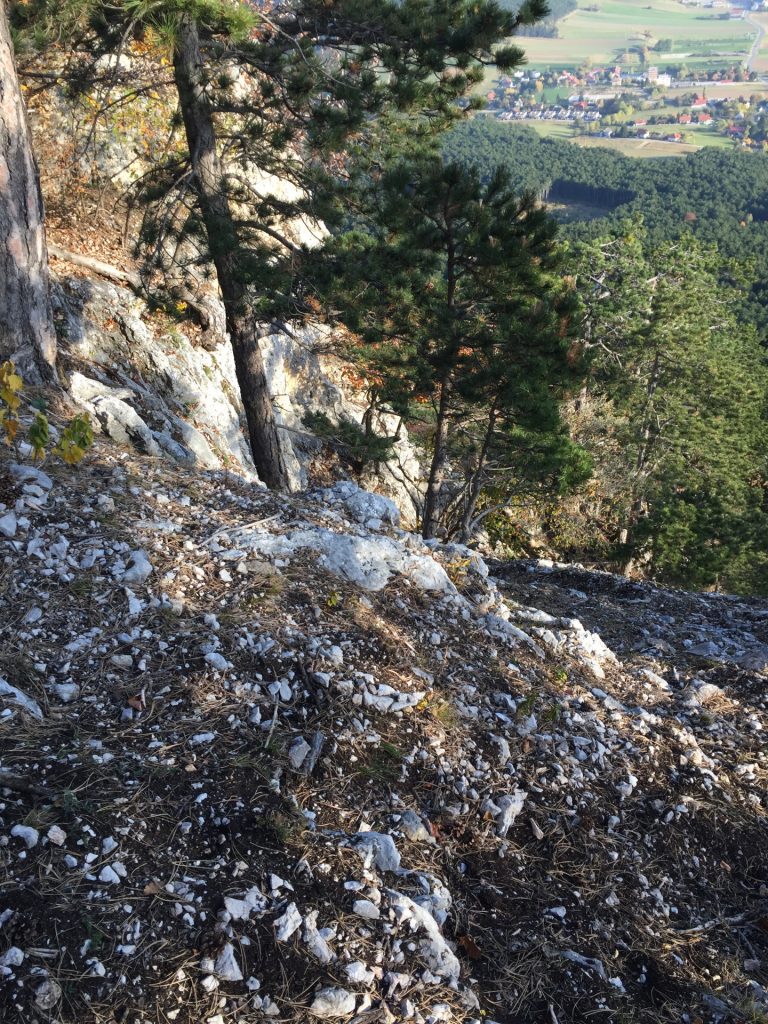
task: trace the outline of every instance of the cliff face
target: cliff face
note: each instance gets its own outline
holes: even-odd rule
[[[270,494],[245,475],[148,454],[101,437],[79,468],[22,466],[0,454],[0,774],[0,850],[5,878],[0,906],[0,1015],[4,1021],[246,1023],[265,1020],[520,1022],[755,1020],[768,1011],[768,871],[765,858],[768,605],[713,596],[691,597],[541,562],[491,568],[466,548],[425,543],[400,528],[396,505],[347,483],[287,498]],[[71,368],[126,392],[106,397],[131,407],[163,451],[162,431],[195,453],[177,422],[179,394],[171,350],[131,375],[85,338],[70,337]],[[222,404],[218,428],[187,415],[215,455],[226,434]],[[225,360],[214,353],[194,357],[226,380]],[[89,346],[88,364],[76,364],[78,345]],[[142,395],[151,378],[168,383]]]
[[[126,289],[92,275],[61,277],[56,292],[62,363],[71,399],[89,412],[103,433],[144,453],[204,469],[229,468],[254,476],[254,470],[243,431],[241,402],[231,349],[225,336],[212,331],[202,340],[200,331],[150,312],[143,302]],[[323,461],[323,442],[303,425],[306,415],[322,413],[333,423],[346,420],[359,424],[365,411],[364,397],[346,381],[344,361],[335,352],[334,339],[326,328],[309,326],[282,333],[266,333],[262,341],[267,374],[295,491],[306,488],[315,460]],[[396,500],[407,523],[412,523],[420,498],[421,465],[404,429],[389,462],[366,469],[366,481]],[[386,425],[393,434],[397,424]]]

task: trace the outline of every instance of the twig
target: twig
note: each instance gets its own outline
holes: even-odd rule
[[[42,798],[53,799],[53,794],[48,790],[42,787],[37,786],[26,779],[22,777],[11,775],[0,770],[0,788],[6,788],[17,792],[24,793]]]

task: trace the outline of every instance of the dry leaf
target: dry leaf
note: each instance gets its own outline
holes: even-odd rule
[[[463,935],[458,938],[458,943],[463,949],[469,958],[473,960],[477,960],[482,958],[482,953],[479,947],[473,939],[468,935]]]

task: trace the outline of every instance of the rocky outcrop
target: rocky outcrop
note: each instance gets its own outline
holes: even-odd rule
[[[91,413],[96,427],[119,443],[132,445],[145,454],[163,456],[205,469],[232,468],[256,478],[243,429],[240,395],[230,346],[225,337],[199,345],[194,327],[172,323],[167,317],[152,315],[141,299],[122,287],[93,278],[69,278],[59,283],[55,299],[64,340],[62,346],[72,400]],[[328,328],[313,325],[264,335],[263,344],[266,368],[294,490],[303,490],[309,482],[309,469],[323,444],[303,423],[308,414],[322,413],[332,422],[346,420],[361,423],[366,405],[345,380],[345,363],[334,352],[333,337]],[[421,467],[415,450],[402,430],[391,460],[365,471],[365,484],[395,499],[406,525],[412,525],[419,502]],[[381,430],[394,435],[397,425],[394,417],[384,417]]]

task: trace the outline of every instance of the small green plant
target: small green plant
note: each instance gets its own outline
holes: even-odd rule
[[[380,749],[391,758],[394,760],[400,761],[404,759],[404,752],[394,744],[388,741],[382,741],[380,745]]]
[[[562,713],[562,706],[557,703],[553,703],[542,712],[541,719],[543,723],[547,723],[553,725],[559,721]]]
[[[393,784],[400,779],[400,767],[404,757],[403,752],[395,745],[387,741],[382,741],[378,749],[374,750],[367,764],[362,766],[361,773],[370,779],[386,784]]]
[[[269,815],[266,821],[267,828],[278,845],[285,847],[301,846],[306,828],[306,821],[298,815],[280,811],[276,811]]]
[[[88,939],[90,943],[89,950],[92,952],[98,952],[103,946],[108,937],[108,933],[103,930],[90,918],[84,916],[81,920]]]
[[[19,414],[23,397],[23,380],[11,361],[5,361],[0,367],[0,421],[7,445],[17,448],[17,440],[21,425]],[[66,463],[72,465],[79,463],[93,440],[93,429],[87,414],[77,414],[66,426],[52,452]],[[48,418],[43,410],[38,407],[27,433],[27,440],[32,448],[32,456],[35,461],[42,461],[47,455],[50,442],[50,430]]]
[[[472,558],[457,558],[447,563],[444,563],[445,570],[451,581],[458,587],[465,582],[467,575],[472,563]]]
[[[392,455],[392,449],[396,438],[377,434],[360,426],[351,420],[343,419],[334,424],[324,413],[308,413],[303,418],[302,423],[317,436],[326,440],[336,448],[340,454],[348,459],[357,473],[361,473],[367,464],[387,461]]]
[[[517,706],[516,715],[519,718],[527,717],[533,713],[536,703],[538,695],[534,690]]]
[[[446,730],[451,730],[456,728],[460,723],[460,717],[459,713],[452,703],[443,699],[438,699],[430,703],[430,710],[435,718],[442,726]]]

